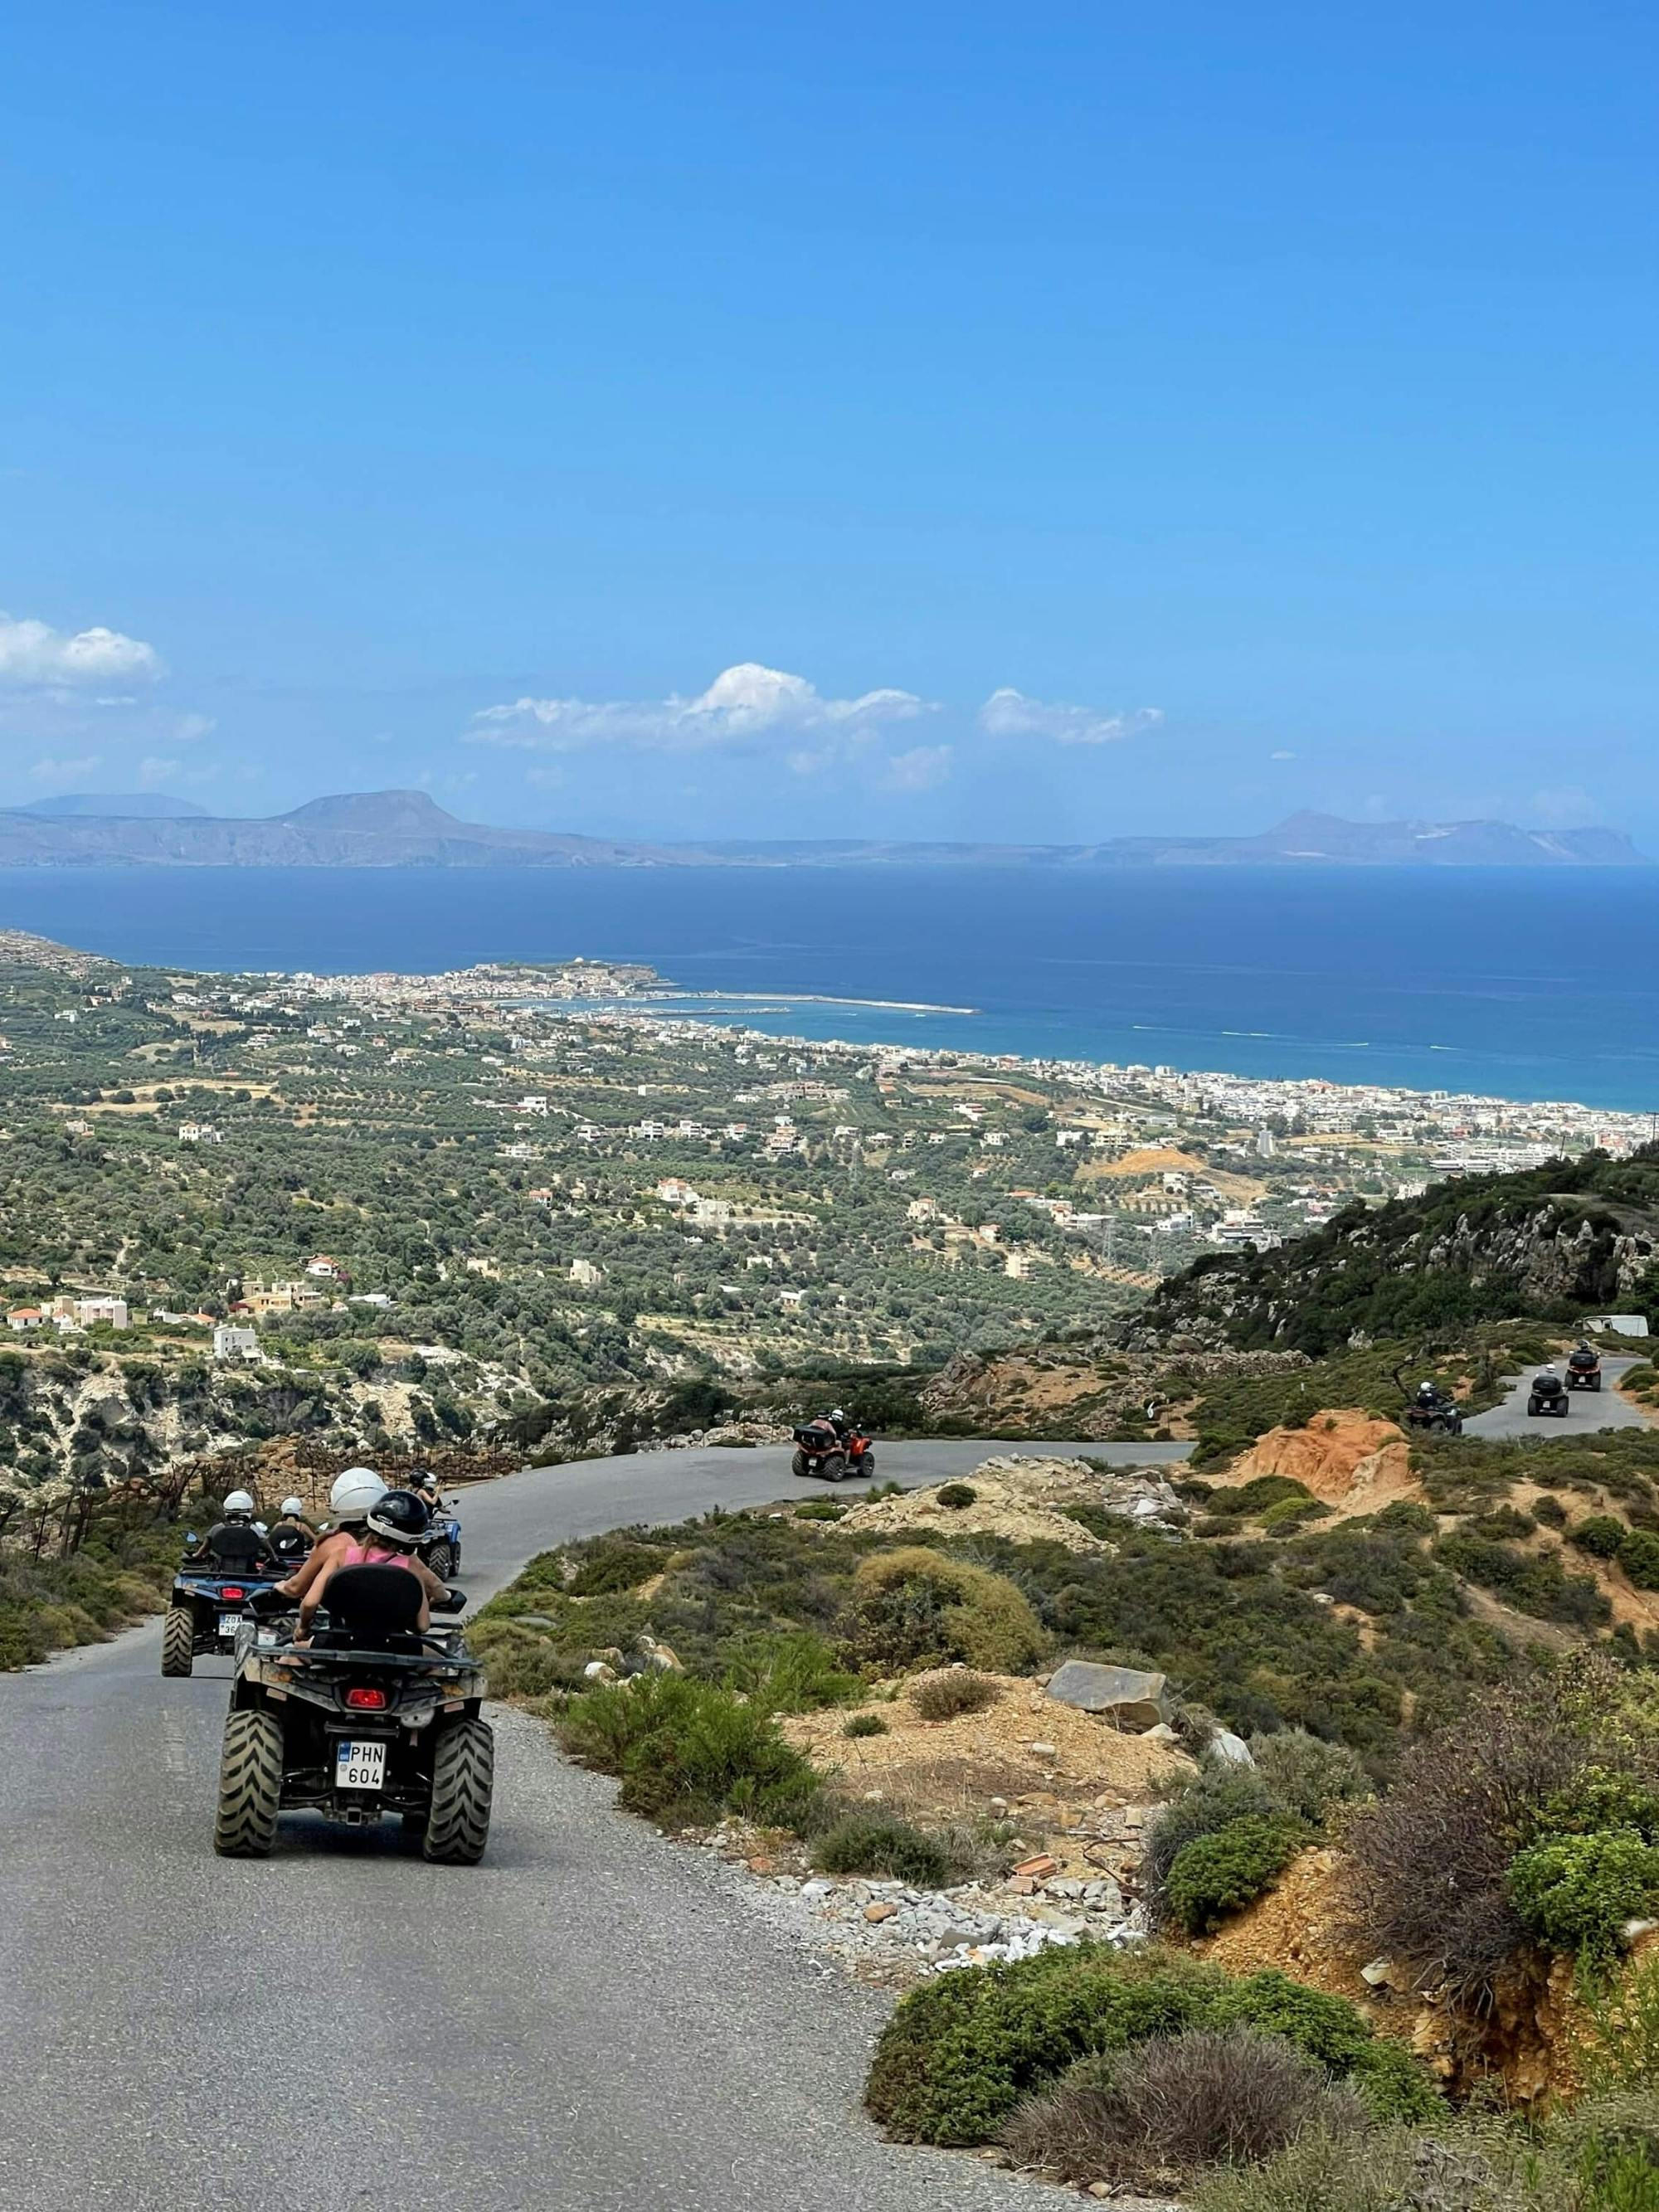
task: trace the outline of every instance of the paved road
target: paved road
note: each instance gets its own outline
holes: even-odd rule
[[[789,1945],[744,1893],[741,1878],[613,1812],[609,1784],[562,1765],[538,1723],[501,1717],[496,1822],[480,1869],[429,1869],[394,1837],[290,1818],[271,1862],[220,1862],[210,1850],[210,1817],[228,1662],[204,1661],[192,1680],[162,1681],[154,1626],[0,1684],[0,2212],[992,2212],[1036,2195],[971,2161],[884,2145],[858,2118],[856,2097],[884,2007]],[[482,1597],[537,1548],[606,1526],[794,1493],[779,1453],[714,1451],[642,1456],[520,1474],[467,1499],[468,1586]],[[929,1444],[889,1448],[882,1474],[910,1481],[972,1467],[985,1447]]]
[[[1566,1416],[1528,1416],[1526,1402],[1535,1369],[1506,1382],[1505,1397],[1498,1406],[1470,1419],[1465,1425],[1468,1434],[1498,1439],[1588,1432],[1598,1430],[1648,1426],[1643,1414],[1613,1389],[1617,1378],[1639,1362],[1632,1357],[1603,1357],[1603,1389],[1600,1393],[1574,1392]]]

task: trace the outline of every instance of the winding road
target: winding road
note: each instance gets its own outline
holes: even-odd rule
[[[155,1624],[0,1683],[0,2212],[938,2212],[1036,2202],[1034,2191],[971,2160],[884,2144],[857,2112],[869,2047],[886,2008],[779,1933],[740,1875],[614,1812],[610,1784],[563,1765],[538,1722],[500,1713],[496,1812],[489,1855],[476,1870],[427,1867],[393,1830],[352,1832],[294,1815],[270,1862],[219,1861],[209,1839],[228,1661],[204,1661],[189,1680],[162,1680]],[[781,1450],[658,1453],[522,1473],[466,1496],[463,1583],[481,1601],[541,1548],[610,1527],[799,1495]],[[1130,1463],[1184,1456],[1183,1447],[949,1443],[884,1445],[881,1476],[912,1484],[966,1471],[996,1449],[1091,1453]]]

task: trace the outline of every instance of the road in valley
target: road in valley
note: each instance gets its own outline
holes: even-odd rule
[[[857,2112],[863,2073],[886,2006],[792,1945],[744,1894],[742,1876],[613,1811],[611,1785],[562,1764],[539,1722],[500,1714],[496,1814],[486,1861],[475,1869],[428,1867],[392,1829],[349,1832],[304,1815],[287,1816],[271,1861],[220,1861],[210,1830],[229,1662],[201,1660],[192,1679],[162,1680],[155,1624],[0,1683],[0,2209],[21,2212],[938,2212],[1051,2200],[971,2160],[884,2144]],[[523,1473],[465,1497],[463,1583],[481,1600],[540,1548],[606,1527],[825,1491],[788,1477],[785,1452],[769,1449],[652,1454]],[[1081,1449],[1133,1462],[1182,1455],[1182,1447],[884,1445],[881,1476],[912,1483],[969,1469],[991,1451]]]
[[[1572,1391],[1566,1416],[1528,1416],[1526,1406],[1535,1368],[1517,1377],[1505,1379],[1505,1394],[1499,1405],[1466,1421],[1466,1434],[1498,1440],[1540,1436],[1553,1438],[1560,1435],[1650,1425],[1641,1412],[1614,1389],[1618,1378],[1640,1362],[1632,1357],[1604,1356],[1601,1362],[1603,1387],[1600,1392]],[[1565,1373],[1565,1358],[1556,1360],[1557,1370]]]

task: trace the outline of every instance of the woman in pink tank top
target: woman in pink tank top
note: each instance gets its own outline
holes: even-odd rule
[[[297,1642],[308,1640],[315,1613],[325,1600],[327,1585],[334,1572],[358,1565],[386,1565],[404,1569],[416,1577],[422,1589],[417,1627],[423,1633],[430,1628],[432,1599],[443,1596],[445,1587],[416,1555],[415,1547],[429,1521],[429,1508],[411,1492],[389,1491],[367,1512],[365,1527],[335,1555],[307,1589],[301,1606]]]

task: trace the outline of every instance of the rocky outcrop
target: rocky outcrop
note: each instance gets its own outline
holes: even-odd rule
[[[1271,1429],[1230,1468],[1228,1485],[1217,1489],[1214,1510],[1226,1510],[1227,1488],[1247,1484],[1261,1476],[1279,1476],[1297,1480],[1340,1518],[1371,1513],[1398,1498],[1419,1497],[1422,1489],[1412,1470],[1408,1442],[1396,1425],[1352,1409],[1316,1413],[1304,1426]]]

